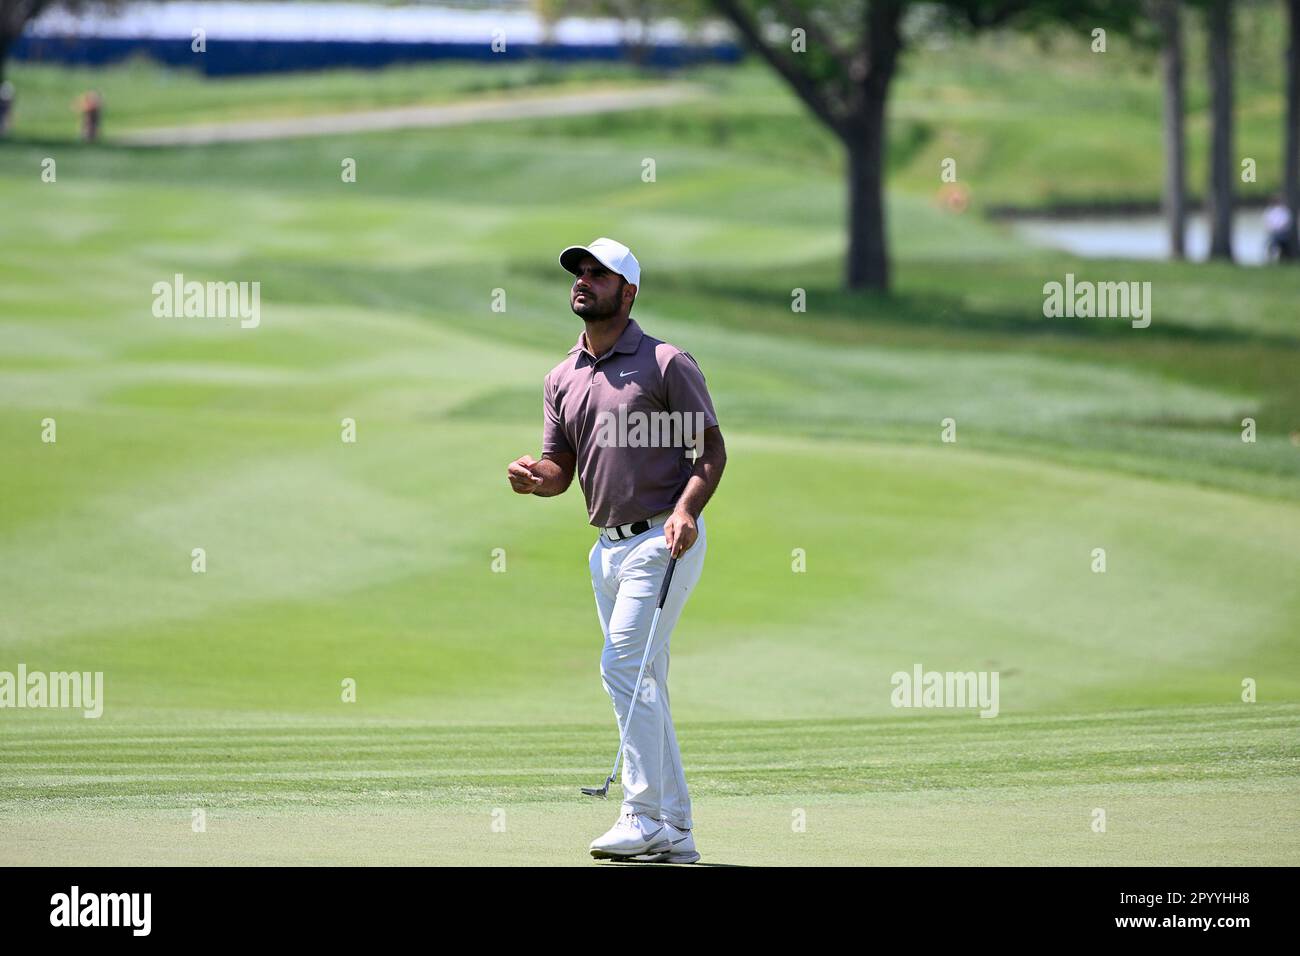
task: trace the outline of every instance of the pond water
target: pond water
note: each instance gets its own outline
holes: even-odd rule
[[[1158,216],[1118,216],[1114,217],[1064,218],[1043,217],[1014,220],[1012,229],[1017,235],[1035,244],[1063,250],[1087,258],[1162,259],[1168,258],[1168,240],[1163,220]],[[1266,263],[1266,235],[1260,211],[1239,211],[1234,217],[1233,253],[1237,262],[1244,265],[1262,265]],[[1203,214],[1189,216],[1185,251],[1190,259],[1204,259],[1209,248],[1209,233],[1207,219]]]

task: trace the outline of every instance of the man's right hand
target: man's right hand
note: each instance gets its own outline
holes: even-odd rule
[[[533,494],[543,482],[543,477],[532,472],[531,467],[539,462],[530,455],[526,455],[517,459],[508,466],[508,476],[512,489],[519,494]]]

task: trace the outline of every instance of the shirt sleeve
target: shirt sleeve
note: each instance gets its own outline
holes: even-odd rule
[[[543,394],[544,420],[542,446],[542,453],[566,453],[573,454],[574,450],[565,435],[552,380],[548,375],[544,382]]]
[[[666,403],[669,411],[687,414],[701,413],[704,428],[715,427],[718,423],[714,409],[703,374],[694,358],[688,352],[680,352],[670,360],[663,373],[666,393]]]

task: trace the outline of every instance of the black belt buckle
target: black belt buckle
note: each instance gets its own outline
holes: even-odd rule
[[[619,526],[615,526],[611,529],[614,533],[615,539],[620,541],[640,534],[650,529],[651,525],[650,520],[647,519],[629,524],[629,531],[627,535],[623,535]]]

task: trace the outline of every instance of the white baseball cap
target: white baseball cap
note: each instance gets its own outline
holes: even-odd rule
[[[607,237],[599,237],[586,246],[577,245],[568,247],[559,255],[559,263],[568,271],[576,275],[576,263],[582,253],[589,253],[607,268],[625,278],[627,282],[637,286],[639,293],[640,279],[640,271],[639,262],[627,246]]]

